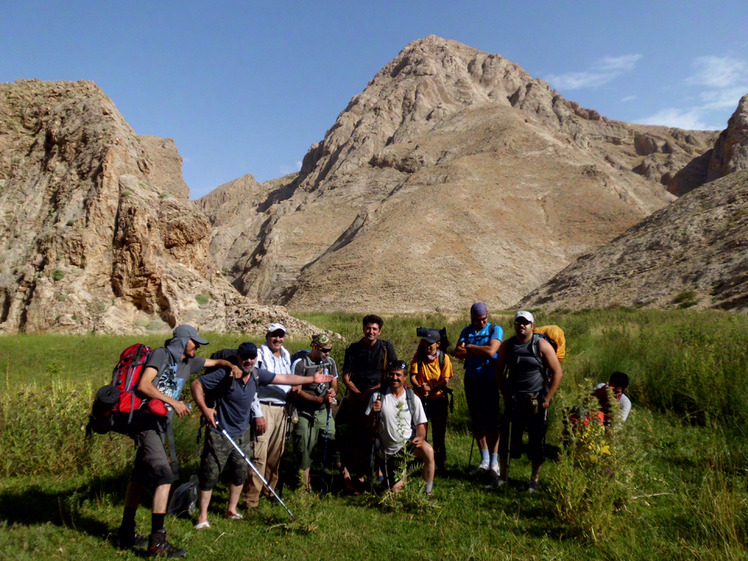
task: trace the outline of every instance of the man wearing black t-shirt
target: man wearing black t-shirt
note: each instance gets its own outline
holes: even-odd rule
[[[363,317],[363,338],[346,348],[342,374],[342,379],[347,391],[337,418],[338,424],[347,424],[346,436],[343,440],[344,464],[361,483],[369,468],[372,442],[365,414],[366,407],[372,394],[380,389],[385,378],[388,364],[397,359],[396,351],[389,341],[378,339],[384,322],[381,317],[372,314]]]

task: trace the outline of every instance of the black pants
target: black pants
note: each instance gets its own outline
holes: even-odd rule
[[[432,433],[431,441],[434,451],[436,468],[442,471],[445,469],[446,455],[446,447],[445,442],[447,422],[449,409],[449,399],[446,394],[434,399],[425,399],[423,403]]]

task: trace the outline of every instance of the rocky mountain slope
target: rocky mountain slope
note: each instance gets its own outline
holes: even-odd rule
[[[189,191],[181,176],[181,160],[171,140],[136,135],[104,93],[93,82],[60,83],[21,81],[0,86],[0,332],[58,331],[131,333],[141,330],[160,331],[186,321],[206,330],[231,331],[259,330],[270,321],[283,320],[298,333],[309,332],[309,326],[289,317],[284,308],[261,307],[241,296],[208,262],[210,223],[189,200]]]
[[[609,258],[583,257],[577,274],[536,292],[526,305],[699,305],[743,309],[745,297],[745,172],[747,168],[748,98],[744,98],[724,133],[634,125],[613,121],[564,98],[505,58],[432,36],[407,45],[347,106],[319,144],[312,146],[299,173],[260,184],[249,175],[222,186],[199,201],[191,201],[181,174],[181,160],[172,140],[136,135],[106,95],[93,83],[23,81],[0,85],[0,332],[49,331],[128,333],[169,329],[169,325],[189,321],[204,330],[258,332],[271,321],[284,321],[296,336],[309,334],[313,328],[288,316],[285,305],[297,310],[343,310],[356,312],[465,311],[474,300],[484,300],[493,308],[510,306],[573,262],[612,241]],[[611,290],[584,291],[596,279]],[[645,236],[631,246],[619,244],[633,234]],[[650,276],[635,277],[639,263]],[[654,282],[666,286],[643,290],[639,287]],[[570,295],[551,302],[548,293]]]
[[[295,309],[410,311],[463,311],[476,299],[495,307],[508,306],[582,255],[602,245],[674,199],[664,187],[674,182],[677,172],[711,148],[718,133],[633,125],[612,121],[561,97],[550,87],[499,55],[486,53],[452,41],[431,36],[411,44],[377,74],[362,93],[354,97],[319,144],[310,148],[299,174],[259,186],[250,176],[225,185],[197,202],[215,227],[210,249],[224,273],[240,291],[264,303],[280,303]],[[681,175],[677,184],[690,184],[695,179]]]
[[[710,153],[709,176],[714,180],[691,191],[669,206],[654,214],[597,251],[581,258],[523,299],[517,306],[572,309],[617,306],[680,307],[715,308],[748,311],[748,95],[742,98],[738,107]]]

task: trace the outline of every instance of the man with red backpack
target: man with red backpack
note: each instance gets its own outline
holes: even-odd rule
[[[153,400],[162,400],[170,414],[162,417],[152,416],[149,422],[134,423],[129,433],[137,448],[134,466],[125,496],[125,506],[121,525],[118,531],[117,546],[122,549],[147,545],[150,556],[184,557],[186,551],[175,547],[167,541],[164,526],[170,488],[174,480],[171,463],[164,444],[164,436],[167,424],[174,413],[180,417],[189,416],[190,410],[180,398],[183,387],[189,377],[206,367],[221,366],[232,370],[237,377],[241,372],[238,367],[225,360],[205,359],[196,355],[196,350],[202,345],[207,345],[208,341],[199,336],[197,330],[189,325],[181,325],[173,330],[173,338],[166,341],[164,347],[155,349],[148,357],[138,385],[138,391],[143,397]],[[146,543],[146,538],[137,534],[135,530],[135,517],[143,489],[147,485],[154,487],[151,528],[151,533]]]

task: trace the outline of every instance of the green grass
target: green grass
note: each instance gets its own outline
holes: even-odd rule
[[[542,493],[531,497],[523,491],[530,469],[527,459],[512,461],[511,485],[500,492],[487,492],[465,473],[470,452],[469,420],[461,385],[462,368],[456,364],[455,403],[447,440],[449,474],[436,480],[434,500],[425,500],[419,493],[417,476],[399,496],[344,497],[333,491],[321,499],[287,485],[282,496],[297,517],[292,522],[281,507],[262,501],[259,514],[242,523],[220,519],[227,498],[225,486],[218,487],[211,508],[211,531],[195,532],[189,519],[167,519],[170,540],[189,550],[189,558],[326,559],[364,559],[393,557],[399,559],[746,559],[748,534],[748,405],[742,389],[748,367],[748,317],[715,312],[626,310],[620,309],[537,317],[537,324],[555,323],[565,328],[568,351],[561,388],[552,408],[548,440],[549,458],[541,473]],[[99,436],[86,443],[82,431],[95,389],[107,382],[120,351],[136,341],[161,346],[162,336],[128,337],[23,335],[0,337],[0,559],[137,559],[137,552],[116,552],[109,540],[119,524],[129,468],[135,450],[123,435]],[[634,407],[629,421],[612,436],[602,435],[613,454],[599,458],[565,452],[560,442],[564,408],[582,401],[591,386],[614,370],[626,371],[633,380],[629,391]],[[393,341],[400,356],[409,361],[416,345],[415,327],[446,327],[453,344],[465,323],[436,316],[386,316],[383,337]],[[199,464],[195,454],[196,416],[174,423],[183,479]],[[303,315],[314,324],[341,333],[350,342],[361,336],[360,315]],[[209,335],[205,354],[243,342],[241,334]],[[138,511],[138,528],[146,534],[150,523],[147,507]],[[286,345],[291,351],[308,347],[308,340],[290,339]],[[333,357],[342,365],[345,343],[334,344]],[[509,333],[512,314],[502,314],[498,321]],[[285,472],[294,474],[290,455]]]

